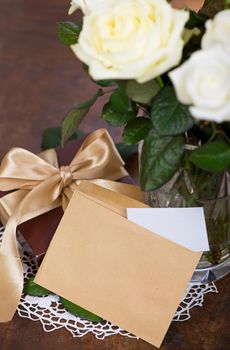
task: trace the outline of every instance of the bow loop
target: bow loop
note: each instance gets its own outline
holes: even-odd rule
[[[21,148],[12,148],[5,156],[2,161],[0,169],[0,191],[9,191],[17,189],[25,189],[30,190],[36,186],[50,176],[57,174],[58,170],[55,166],[57,162],[57,156],[55,150],[50,150],[43,152],[39,155],[36,155],[31,152]]]

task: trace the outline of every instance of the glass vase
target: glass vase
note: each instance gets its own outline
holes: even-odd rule
[[[184,169],[180,169],[173,177],[170,181],[160,188],[154,191],[144,192],[144,199],[146,203],[152,207],[159,207],[163,208],[170,207],[203,207],[204,211],[208,236],[209,241],[210,251],[204,252],[200,261],[192,277],[191,283],[208,283],[220,279],[230,272],[230,173],[226,172],[221,174],[212,174],[202,171],[189,172]]]

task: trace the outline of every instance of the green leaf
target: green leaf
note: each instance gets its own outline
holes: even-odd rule
[[[224,10],[230,9],[230,0],[224,0],[224,5],[222,9],[226,9]]]
[[[59,127],[55,128],[48,128],[44,131],[43,136],[42,145],[42,149],[45,150],[50,148],[54,148],[60,145],[61,143],[61,128]]]
[[[136,154],[137,154],[138,150],[138,145],[126,145],[123,143],[119,143],[115,145],[121,157],[124,161],[126,163],[130,158]]]
[[[170,86],[165,86],[167,87],[162,88],[154,99],[152,103],[151,114],[151,119],[153,123],[154,127],[157,131],[159,135],[178,135],[183,133],[191,128],[194,124],[194,120],[189,112],[188,107],[180,103],[177,99],[174,89]]]
[[[57,30],[58,36],[61,42],[68,46],[75,44],[78,42],[79,35],[82,27],[80,24],[78,24],[68,21],[64,21],[66,22],[58,22],[57,25]]]
[[[160,87],[158,83],[154,80],[149,81],[145,83],[141,84],[134,80],[130,80],[127,82],[126,89],[126,93],[129,98],[134,101],[138,103],[147,104],[145,105],[149,104],[152,99],[157,93],[160,89]]]
[[[80,307],[65,299],[61,297],[60,296],[60,300],[64,307],[70,312],[74,315],[93,322],[99,322],[103,320],[103,319],[96,315]],[[34,277],[32,277],[26,281],[24,288],[24,293],[33,296],[38,296],[38,297],[46,295],[53,294],[50,291],[40,286],[34,282]]]
[[[100,317],[92,313],[77,305],[61,297],[60,296],[60,300],[63,305],[66,309],[68,311],[74,315],[80,317],[89,321],[96,322],[101,322],[103,319]]]
[[[124,130],[122,135],[124,143],[128,145],[131,145],[136,143],[145,138],[152,127],[152,125],[151,120],[143,117],[139,117],[129,121]]]
[[[100,88],[96,93],[93,98],[81,104],[77,107],[72,109],[66,116],[63,121],[61,125],[61,145],[63,146],[68,139],[73,135],[76,129],[79,125],[87,113],[88,113],[89,109],[94,103],[97,99],[97,98],[103,94],[103,92]]]
[[[110,96],[109,102],[108,103],[104,105],[102,113],[102,119],[106,120],[108,123],[114,126],[121,126],[125,125],[128,121],[136,117],[136,113],[133,108],[133,105],[131,101],[126,94],[125,89],[125,83],[123,82],[119,82],[119,86],[118,87]]]
[[[212,172],[221,172],[227,170],[230,166],[230,145],[228,144],[224,141],[213,141],[215,142],[208,143],[202,146],[191,152],[190,159],[196,166],[204,170]]]
[[[174,174],[180,166],[184,151],[184,136],[159,136],[153,128],[149,133],[147,137],[145,138],[141,158],[141,175],[140,179],[141,185],[142,190],[147,191],[154,190],[164,185]]]
[[[116,81],[114,80],[98,80],[94,82],[96,83],[100,86],[105,87],[113,86],[116,85]]]
[[[115,126],[121,126],[125,125],[128,121],[136,117],[134,111],[126,111],[121,113],[113,110],[110,102],[108,102],[108,103],[104,105],[102,113],[101,118],[108,122],[110,125]]]
[[[87,113],[88,111],[88,109],[82,109],[74,108],[76,109],[72,109],[66,116],[63,121],[61,125],[61,145],[64,146],[64,145],[67,141],[73,134]]]
[[[26,282],[24,288],[24,293],[33,296],[42,296],[52,294],[50,291],[40,286],[34,282],[34,277],[30,277]]]
[[[42,149],[44,150],[52,148],[56,148],[56,147],[61,145],[61,128],[59,127],[55,128],[48,128],[44,131],[43,136],[42,145]],[[73,134],[67,141],[70,141],[79,137],[83,136],[83,134],[80,130],[76,130]]]
[[[194,11],[189,10],[191,11],[189,12],[190,16],[188,22],[186,24],[186,28],[191,29],[195,28],[196,27],[203,26],[206,21],[208,18],[209,17],[205,15],[200,12],[198,13]]]
[[[133,110],[132,104],[126,93],[125,87],[126,85],[122,82],[120,82],[119,87],[111,94],[110,99],[110,103],[111,107],[115,112],[120,113],[125,113]]]
[[[192,29],[184,28],[183,34],[182,39],[183,37],[184,45],[185,45],[195,36],[199,36],[201,34],[201,30],[197,27],[196,27]]]

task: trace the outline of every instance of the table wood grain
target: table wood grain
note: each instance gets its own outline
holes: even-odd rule
[[[21,0],[1,0],[0,23],[0,128],[0,157],[10,148],[14,146],[24,147],[35,152],[40,150],[42,134],[44,128],[58,126],[63,117],[72,106],[83,101],[93,94],[97,88],[85,74],[80,64],[69,49],[59,42],[56,35],[56,22],[69,19],[67,13],[68,1],[58,0],[41,1]],[[217,283],[219,294],[209,294],[205,296],[204,306],[200,308],[196,307],[191,311],[191,320],[181,323],[172,323],[161,348],[163,350],[230,350],[230,275]],[[141,340],[128,339],[121,336],[114,336],[101,341],[95,339],[91,334],[80,338],[74,338],[65,330],[60,330],[50,333],[45,333],[40,323],[21,318],[16,315],[10,323],[0,325],[0,350],[61,350],[65,349],[92,350],[151,350],[155,348]],[[89,132],[99,127],[107,125],[99,119],[101,107],[101,103],[97,103],[82,125],[83,130]],[[115,139],[119,139],[119,129],[109,128]]]

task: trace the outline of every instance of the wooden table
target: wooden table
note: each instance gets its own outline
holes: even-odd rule
[[[63,117],[71,106],[88,98],[96,90],[96,86],[85,75],[80,64],[69,49],[61,44],[56,37],[56,22],[62,20],[68,20],[67,10],[69,1],[57,0],[41,1],[21,0],[1,0],[0,23],[1,38],[0,43],[0,104],[1,108],[0,127],[0,158],[11,146],[21,146],[36,152],[40,150],[41,139],[43,130],[48,127],[58,126]],[[168,332],[161,349],[174,350],[230,350],[230,275],[217,283],[219,294],[207,294],[203,308],[193,308],[191,320],[181,323],[173,323]],[[96,340],[93,336],[89,335],[79,339],[74,339],[66,330],[61,330],[51,333],[44,333],[40,323],[20,318],[16,314],[12,322],[0,325],[0,349],[5,350],[69,350],[73,349],[86,350],[149,350],[155,348],[143,341],[130,339],[119,336],[110,337],[103,341]],[[81,127],[88,132],[105,124],[99,120],[100,110],[100,104],[95,105]],[[116,140],[119,136],[118,129],[109,128]]]

